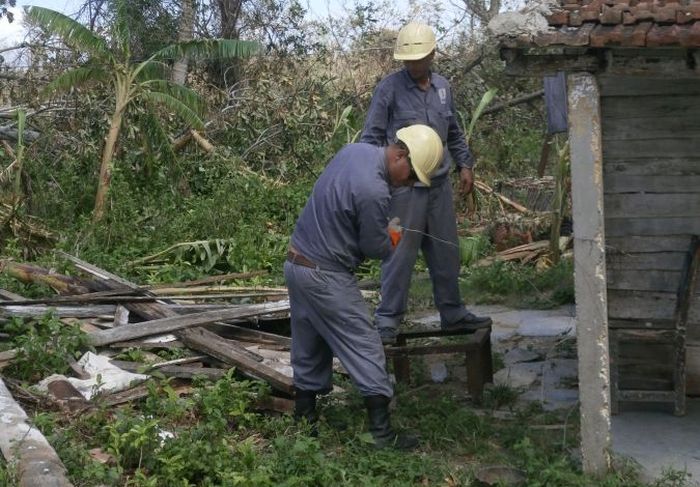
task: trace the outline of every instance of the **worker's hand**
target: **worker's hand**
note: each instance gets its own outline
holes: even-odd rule
[[[403,229],[400,225],[400,221],[399,217],[393,217],[389,222],[387,229],[389,234],[393,250],[397,247],[402,237]]]
[[[474,174],[473,169],[465,167],[460,169],[460,192],[465,196],[471,193],[473,189],[474,183]]]

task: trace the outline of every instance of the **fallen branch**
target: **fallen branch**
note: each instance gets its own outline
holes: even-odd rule
[[[209,153],[213,152],[215,148],[213,144],[210,142],[197,131],[195,130],[191,130],[193,140],[206,152]]]
[[[521,205],[498,193],[491,188],[483,182],[476,180],[473,185],[480,190],[488,194],[492,194],[500,200],[513,208],[517,211],[523,213],[527,213],[528,209]]]
[[[502,110],[506,108],[527,102],[533,100],[541,98],[544,94],[544,90],[540,90],[535,92],[522,95],[511,100],[497,104],[483,111],[482,115],[494,113]]]
[[[25,283],[35,283],[47,285],[60,294],[79,294],[88,293],[90,290],[84,283],[77,279],[59,274],[51,273],[47,270],[39,267],[26,264],[21,264],[6,260],[0,260],[0,272],[3,271],[7,273],[11,276]]]

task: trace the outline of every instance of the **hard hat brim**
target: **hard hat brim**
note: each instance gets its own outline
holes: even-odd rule
[[[411,54],[413,53],[394,53],[394,59],[401,61],[415,61],[423,59],[429,56],[436,48],[433,48],[426,53]]]
[[[426,186],[429,187],[431,186],[431,180],[426,175],[423,171],[413,166],[413,169],[417,176],[420,182]]]

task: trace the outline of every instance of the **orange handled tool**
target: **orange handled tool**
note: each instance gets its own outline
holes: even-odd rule
[[[388,227],[388,230],[393,249],[395,249],[398,245],[402,237],[403,229],[400,225],[400,221],[399,217],[395,217],[390,220]]]

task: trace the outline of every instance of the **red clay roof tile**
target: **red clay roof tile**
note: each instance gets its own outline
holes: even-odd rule
[[[518,38],[516,44],[522,46],[551,46],[555,45],[605,47],[609,46],[648,47],[674,46],[687,47],[700,47],[700,0],[559,0],[559,6],[554,8],[547,18],[550,28],[548,32],[537,35],[534,39]]]

